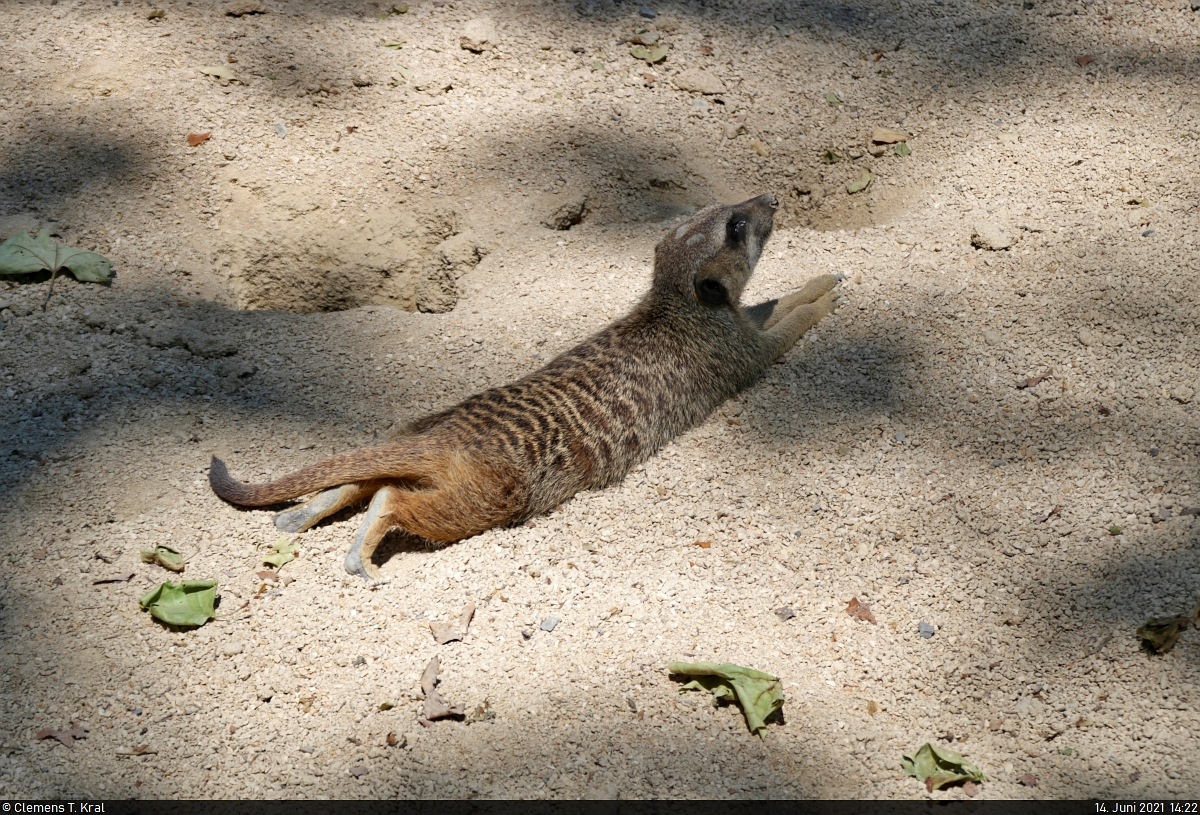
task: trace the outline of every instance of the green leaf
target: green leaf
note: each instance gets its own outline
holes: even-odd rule
[[[1113,536],[1120,535],[1123,531],[1123,527],[1114,524],[1109,527],[1107,531]]]
[[[398,49],[402,47],[405,41],[393,39],[385,39],[380,42],[384,47],[389,48]]]
[[[101,255],[89,251],[68,247],[51,240],[48,230],[42,230],[35,239],[24,233],[17,233],[0,245],[0,274],[24,274],[45,271],[56,273],[67,267],[77,280],[88,282],[104,282],[111,278],[112,271],[110,261]]]
[[[215,66],[207,66],[199,68],[200,73],[214,77],[218,79],[233,81],[237,78],[230,69],[224,66],[219,65]]]
[[[865,190],[876,178],[870,171],[864,168],[856,179],[847,186],[847,193],[854,194]]]
[[[822,163],[831,165],[836,163],[845,159],[846,157],[832,149],[827,149],[821,158]]]
[[[601,61],[594,61],[591,66],[593,72],[598,71],[603,71],[605,68],[605,64]]]
[[[830,105],[836,107],[840,107],[843,103],[841,99],[834,93],[826,93],[824,97],[826,102]]]
[[[894,154],[900,157],[905,157],[911,154],[911,148],[909,148],[906,142],[901,142],[894,147]]]
[[[203,580],[183,581],[177,585],[168,581],[163,583],[143,596],[138,603],[144,609],[148,609],[154,618],[171,625],[193,627],[202,625],[214,617],[215,596],[218,580]]]
[[[765,738],[765,719],[783,706],[784,699],[780,680],[766,673],[728,663],[696,663],[670,662],[667,669],[673,674],[697,677],[682,687],[679,691],[700,690],[713,694],[713,702],[715,706],[722,701],[737,702],[741,707],[751,732]]]
[[[178,551],[168,546],[159,546],[154,549],[143,549],[140,554],[142,562],[155,563],[166,569],[177,572],[183,572],[186,564]]]
[[[1189,616],[1178,616],[1167,618],[1151,618],[1136,631],[1146,647],[1158,654],[1164,654],[1173,648],[1183,631],[1187,629],[1191,623],[1193,618]]]
[[[295,559],[295,554],[298,548],[297,544],[290,542],[287,537],[280,537],[272,547],[271,552],[263,558],[263,562],[271,565],[278,569],[283,565]]]
[[[644,60],[649,64],[654,64],[663,60],[666,56],[668,52],[668,47],[664,44],[659,44],[649,48],[641,45],[634,46],[630,53],[636,58]]]
[[[924,782],[929,792],[959,781],[983,782],[985,778],[981,770],[962,756],[952,751],[926,743],[912,754],[905,754],[902,758],[902,768],[905,776],[913,776]]]
[[[779,34],[785,38],[789,38],[792,33],[791,29],[779,23],[774,23],[773,25]]]

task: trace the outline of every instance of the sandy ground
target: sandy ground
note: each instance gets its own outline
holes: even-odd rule
[[[1190,630],[1165,657],[1143,652],[1133,632],[1147,617],[1187,612],[1200,594],[1200,427],[1198,210],[1200,17],[1186,2],[658,3],[647,18],[635,3],[411,2],[403,15],[383,4],[264,0],[263,13],[229,17],[227,3],[64,0],[0,5],[0,236],[39,226],[114,259],[112,287],[60,282],[44,314],[45,280],[11,281],[0,294],[1,797],[771,796],[924,797],[924,787],[899,773],[901,754],[931,740],[964,753],[988,774],[978,797],[1181,797],[1198,790],[1200,638]],[[341,569],[358,518],[349,512],[300,537],[300,556],[269,586],[255,575],[275,535],[269,511],[230,508],[208,492],[205,470],[214,451],[242,478],[263,479],[385,435],[398,424],[534,369],[628,308],[646,285],[655,239],[695,207],[772,190],[785,202],[749,297],[781,295],[826,270],[847,273],[845,304],[751,389],[608,491],[580,495],[549,516],[435,550],[394,535],[379,561],[387,582],[373,590]],[[735,708],[714,708],[667,677],[670,659],[732,661],[780,675],[788,701],[764,742],[749,735]],[[138,609],[138,596],[171,575],[139,561],[140,548],[167,543],[188,556],[186,578],[219,578],[221,618],[193,632],[169,632]],[[469,714],[421,728],[418,677],[433,655],[442,660],[442,693]],[[454,619],[468,601],[479,608],[465,641],[437,646],[428,623]],[[665,62],[647,67],[624,40],[644,29],[670,46]],[[911,156],[867,149],[875,126],[907,130]],[[91,731],[70,747],[34,735],[74,723]],[[543,222],[584,202],[583,222],[559,232]],[[1011,242],[1000,252],[971,246],[974,229]],[[876,625],[846,615],[852,597],[871,605]],[[864,193],[846,193],[865,166],[878,178]],[[219,64],[243,81],[220,81],[196,70]]]

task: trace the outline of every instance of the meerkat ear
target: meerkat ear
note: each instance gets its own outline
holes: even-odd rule
[[[705,305],[712,307],[717,307],[730,304],[729,293],[722,280],[718,278],[708,277],[697,279],[695,286],[698,299]]]

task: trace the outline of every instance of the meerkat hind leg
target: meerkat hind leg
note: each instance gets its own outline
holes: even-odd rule
[[[380,575],[379,570],[371,561],[374,552],[391,527],[395,525],[395,504],[401,497],[402,490],[390,484],[379,489],[371,500],[364,520],[344,561],[344,567],[348,573],[360,576],[370,581],[379,579]]]
[[[303,505],[285,511],[276,516],[274,521],[276,528],[285,533],[299,533],[307,530],[323,519],[332,515],[350,506],[366,502],[379,488],[379,482],[362,482],[347,484],[324,491]]]

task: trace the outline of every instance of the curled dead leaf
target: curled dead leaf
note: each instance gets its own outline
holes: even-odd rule
[[[208,140],[211,136],[211,131],[203,133],[192,133],[187,135],[187,141],[190,147],[196,147]]]

